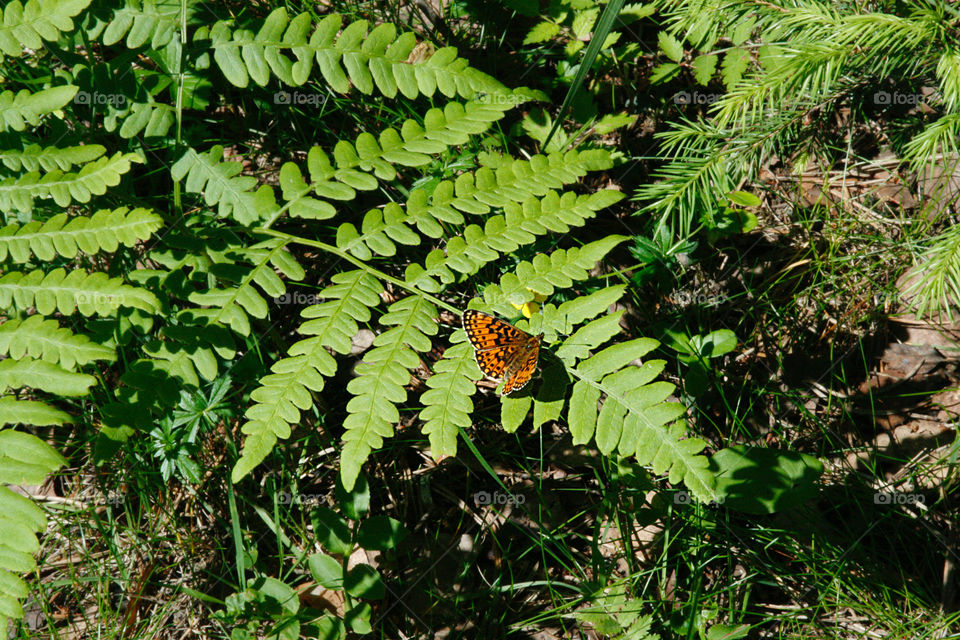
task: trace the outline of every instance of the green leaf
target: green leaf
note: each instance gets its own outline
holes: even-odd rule
[[[717,54],[708,54],[699,56],[693,60],[692,65],[695,79],[700,85],[705,86],[709,85],[717,66],[719,58]]]
[[[331,553],[342,555],[348,555],[354,550],[349,527],[346,522],[331,509],[324,507],[319,507],[311,513],[314,530],[318,542]]]
[[[708,629],[706,635],[706,640],[737,640],[748,637],[749,633],[752,629],[751,625],[745,624],[738,625],[726,624],[715,624]]]
[[[680,72],[682,68],[679,64],[673,63],[662,63],[653,68],[650,78],[650,83],[654,85],[665,83],[677,76]]]
[[[361,522],[357,538],[358,544],[365,549],[374,550],[385,550],[395,548],[405,539],[408,533],[400,522],[386,516],[374,516]]]
[[[442,359],[434,365],[434,374],[425,383],[429,389],[420,397],[424,407],[419,414],[424,423],[421,429],[430,439],[431,454],[435,459],[456,454],[457,446],[458,428],[467,428],[472,424],[471,415],[473,409],[472,394],[477,390],[473,382],[483,377],[473,359],[472,348],[466,341],[452,346],[445,351]]]
[[[0,393],[4,393],[9,389],[16,389],[28,387],[66,396],[82,396],[88,394],[90,388],[96,381],[95,377],[85,374],[70,372],[54,364],[26,357],[19,360],[7,359],[0,361]]]
[[[0,482],[7,484],[22,485],[38,485],[43,483],[48,475],[67,463],[66,459],[49,445],[35,436],[11,429],[0,430]]]
[[[731,34],[731,41],[734,45],[739,47],[749,38],[757,23],[756,17],[750,16],[745,16],[738,21]]]
[[[344,620],[351,630],[359,634],[368,634],[372,632],[371,620],[373,613],[372,607],[367,603],[361,603],[344,613]]]
[[[573,20],[571,29],[576,39],[585,40],[591,35],[591,31],[599,15],[599,9],[594,8],[581,11],[576,13]]]
[[[438,330],[435,322],[436,308],[421,296],[409,296],[390,305],[388,313],[381,317],[380,324],[390,328],[376,337],[373,349],[368,350],[357,370],[359,375],[348,383],[347,390],[354,396],[347,405],[348,415],[344,422],[343,447],[341,451],[341,479],[344,487],[349,491],[360,472],[361,466],[373,449],[382,446],[383,438],[393,436],[393,425],[400,420],[396,405],[406,399],[405,385],[409,380],[409,371],[420,366],[421,359],[414,351],[426,352],[433,348],[428,336],[436,334]]]
[[[753,514],[767,514],[785,510],[799,505],[817,495],[819,478],[823,471],[823,465],[817,458],[797,452],[742,446],[733,446],[719,451],[711,458],[716,475],[716,494],[720,496],[727,508]]]
[[[383,598],[385,594],[385,586],[379,574],[373,567],[361,563],[349,571],[344,581],[345,590],[352,596],[373,600],[378,600]]]
[[[716,358],[732,351],[736,348],[738,341],[734,332],[728,329],[720,329],[712,332],[703,338],[702,343],[696,340],[699,354],[707,358]]]
[[[749,52],[741,48],[730,49],[725,55],[721,67],[721,72],[724,84],[729,91],[738,84],[751,59]]]
[[[504,396],[501,401],[501,421],[503,429],[509,433],[515,432],[521,425],[528,414],[532,403],[532,397],[528,395],[522,395],[518,396]]]
[[[762,201],[754,194],[742,191],[734,191],[729,194],[729,198],[731,203],[746,207],[756,207],[761,205]]]
[[[44,426],[68,424],[73,422],[72,417],[65,412],[38,401],[19,400],[11,396],[0,397],[0,426],[4,426],[16,424],[22,424]]]
[[[582,379],[574,385],[569,405],[568,416],[569,427],[573,440],[573,444],[587,444],[593,437],[598,415],[598,408],[597,404],[601,395],[601,390]]]
[[[537,24],[529,31],[523,41],[524,45],[536,44],[547,41],[555,37],[560,31],[560,27],[554,23],[545,21]]]
[[[668,58],[678,63],[683,59],[684,53],[683,43],[665,31],[658,32],[658,43],[660,48]]]
[[[326,588],[337,590],[343,590],[344,586],[344,573],[342,564],[334,558],[326,554],[319,553],[308,556],[308,564],[311,575],[317,582]]]
[[[281,581],[270,577],[261,577],[252,584],[252,588],[267,599],[273,601],[281,608],[291,614],[295,614],[299,609],[299,599],[296,592],[293,588]]]
[[[370,489],[365,475],[359,473],[351,490],[347,491],[338,479],[335,488],[335,493],[337,501],[344,513],[351,519],[358,520],[369,511],[370,505]]]
[[[597,135],[605,135],[611,133],[617,129],[632,126],[639,116],[625,113],[608,114],[599,119],[594,125],[594,130]]]

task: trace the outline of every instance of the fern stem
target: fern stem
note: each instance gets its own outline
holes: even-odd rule
[[[320,241],[307,239],[282,232],[264,228],[255,228],[254,232],[268,235],[284,239],[289,243],[309,246],[332,254],[344,260],[365,271],[374,277],[382,281],[388,282],[409,292],[414,295],[427,299],[435,305],[443,308],[459,316],[461,310],[432,295],[422,291],[402,280],[396,278],[374,268],[365,262],[334,246]]]

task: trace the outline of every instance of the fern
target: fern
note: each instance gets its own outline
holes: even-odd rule
[[[81,270],[67,271],[60,267],[47,273],[37,269],[26,273],[9,272],[0,277],[0,307],[12,306],[23,311],[35,306],[38,314],[49,315],[56,311],[67,316],[79,311],[83,316],[110,316],[121,307],[130,307],[153,313],[159,312],[159,303],[155,295],[144,289],[124,284],[120,278],[110,278],[101,272],[87,273]]]
[[[218,205],[218,214],[223,217],[232,216],[243,224],[250,224],[260,218],[264,207],[269,211],[276,208],[271,189],[265,186],[254,193],[249,193],[257,184],[256,178],[248,176],[238,176],[242,168],[241,162],[221,162],[224,147],[215,146],[203,155],[189,149],[171,169],[171,175],[175,181],[186,180],[185,187],[188,192],[204,193],[207,205]]]
[[[344,423],[343,448],[341,452],[341,477],[345,488],[351,490],[359,474],[361,466],[372,450],[382,445],[383,439],[393,435],[393,424],[399,422],[399,412],[396,405],[406,400],[405,386],[410,380],[410,370],[418,366],[421,360],[414,351],[427,352],[433,346],[428,336],[438,333],[434,319],[438,310],[421,296],[409,296],[389,306],[388,312],[380,318],[380,324],[391,328],[378,335],[374,342],[374,348],[367,353],[357,368],[357,376],[347,385],[347,391],[353,395],[347,406],[348,415]]]
[[[210,310],[192,309],[183,313],[196,317],[202,317],[212,322],[229,326],[238,333],[245,336],[250,334],[250,316],[263,319],[267,316],[267,302],[252,285],[256,283],[269,297],[278,298],[286,292],[285,286],[274,270],[278,270],[289,278],[299,279],[303,277],[303,269],[286,251],[284,242],[272,239],[249,248],[227,248],[224,255],[217,258],[220,266],[225,266],[231,275],[240,275],[239,282],[228,287],[208,289],[207,291],[190,293],[188,300],[196,304],[210,306]],[[245,272],[238,272],[236,266],[241,255],[244,260],[253,261],[253,267]]]
[[[74,259],[80,251],[90,256],[102,251],[115,252],[120,245],[130,247],[149,237],[162,226],[162,218],[146,209],[135,209],[131,211],[124,207],[113,210],[101,210],[89,217],[76,217],[69,220],[66,214],[55,215],[44,222],[34,221],[22,226],[11,224],[0,230],[0,261],[7,260],[8,255],[14,263],[26,263],[34,257],[47,262],[57,256]]]
[[[149,40],[151,49],[160,49],[165,46],[178,34],[179,22],[179,4],[153,0],[126,0],[125,5],[115,10],[112,19],[104,27],[101,38],[105,45],[114,45],[123,40],[128,49],[142,48]]]
[[[475,174],[464,173],[454,182],[441,182],[430,197],[420,189],[412,191],[405,207],[388,205],[382,212],[367,212],[360,234],[351,222],[338,226],[336,247],[310,242],[326,250],[367,261],[376,253],[387,256],[396,249],[391,238],[414,245],[420,243],[416,230],[431,238],[444,232],[439,223],[463,224],[463,212],[487,212],[492,206],[503,205],[506,215],[490,218],[491,236],[479,235],[475,224],[464,229],[465,242],[453,236],[444,251],[431,251],[423,267],[409,265],[402,285],[416,294],[395,303],[379,322],[389,328],[377,341],[358,369],[358,377],[346,388],[351,395],[341,460],[341,474],[345,487],[351,487],[369,453],[390,436],[398,415],[397,405],[406,401],[405,384],[420,361],[414,352],[430,350],[436,327],[425,319],[436,312],[428,294],[454,281],[453,270],[472,274],[502,254],[551,230],[564,231],[589,219],[595,211],[620,199],[619,192],[560,196],[550,189],[579,179],[588,170],[609,167],[609,156],[605,151],[571,152],[521,161],[490,155]],[[322,346],[347,354],[351,344],[341,334],[339,343],[332,342],[325,330],[310,346],[311,361],[302,349],[294,357],[278,362],[251,397],[259,403],[250,409],[243,430],[248,436],[242,459],[234,469],[234,478],[241,478],[266,455],[278,438],[289,437],[290,425],[299,420],[299,410],[308,398],[307,390],[319,391],[323,376],[333,375],[334,368]],[[469,400],[463,397],[464,383],[448,376],[430,384],[437,391],[423,399],[428,408],[426,430],[440,453],[451,450],[456,428],[468,426]],[[567,287],[572,283],[569,273],[585,278],[600,256],[592,251],[573,249],[554,252],[553,262],[537,259],[531,267],[540,289],[552,294],[551,281]],[[370,320],[365,308],[379,302],[369,289],[378,279],[394,280],[365,266],[369,282],[357,292],[367,292],[365,305],[353,307],[353,320]],[[285,196],[307,190],[301,176],[287,177]],[[322,295],[343,295],[343,288],[334,288]],[[299,382],[305,370],[314,383]],[[349,324],[350,336],[357,332],[356,324]],[[447,369],[463,372],[462,363]],[[509,292],[513,299],[532,293],[518,294]]]
[[[121,176],[130,170],[131,162],[143,162],[138,154],[118,152],[111,157],[104,157],[86,164],[77,172],[65,173],[57,169],[45,174],[33,171],[16,178],[11,177],[0,181],[0,207],[7,209],[16,209],[25,213],[32,213],[34,206],[34,201],[39,198],[52,198],[58,206],[65,207],[73,202],[88,203],[92,196],[106,193],[107,188],[119,184]]]
[[[408,64],[406,60],[416,45],[416,38],[410,32],[397,36],[395,26],[388,24],[379,25],[368,33],[368,23],[362,20],[351,23],[341,30],[342,18],[336,14],[327,16],[310,32],[311,16],[304,13],[290,19],[285,9],[279,8],[270,13],[257,33],[242,29],[232,31],[228,22],[218,21],[210,30],[214,59],[226,78],[237,87],[246,87],[251,80],[264,87],[272,74],[285,84],[299,87],[309,78],[315,61],[325,81],[337,92],[348,93],[352,85],[362,93],[371,94],[375,88],[391,99],[399,92],[411,100],[421,94],[431,97],[437,91],[449,98],[459,96],[470,100],[480,91],[500,93],[504,87],[491,77],[468,66],[467,61],[457,56],[456,49],[449,47],[438,50],[425,61]]]
[[[0,62],[3,62],[3,55],[17,59],[24,54],[24,49],[41,49],[44,41],[56,41],[62,33],[72,31],[74,27],[72,19],[78,15],[90,4],[89,0],[27,0],[25,5],[17,0],[13,0],[5,6],[0,14]]]
[[[77,92],[78,88],[71,85],[54,87],[34,92],[24,89],[15,93],[9,90],[0,93],[0,132],[11,130],[18,131],[23,131],[29,126],[35,126],[39,124],[42,117],[60,109],[71,101]]]
[[[68,370],[98,361],[113,361],[116,357],[113,349],[92,341],[87,336],[75,334],[59,325],[55,320],[45,319],[39,315],[32,315],[22,321],[18,319],[9,319],[0,326],[0,352],[15,360],[19,360],[26,356],[57,364]]]
[[[0,159],[6,168],[12,171],[37,171],[41,168],[46,171],[57,169],[67,171],[73,167],[91,162],[101,157],[107,151],[103,146],[94,144],[59,148],[53,146],[41,147],[36,144],[31,144],[22,149],[5,149],[0,152]]]
[[[260,379],[260,385],[250,396],[255,403],[245,414],[248,421],[241,429],[247,436],[241,457],[232,471],[235,481],[243,477],[266,457],[278,439],[289,437],[291,424],[300,420],[300,411],[313,406],[309,391],[320,392],[325,384],[322,378],[332,376],[336,369],[336,362],[327,349],[343,354],[350,353],[351,339],[360,330],[356,322],[368,322],[371,316],[369,309],[380,302],[379,293],[383,288],[377,280],[362,270],[338,273],[332,279],[334,283],[322,290],[320,295],[329,301],[305,308],[301,315],[308,321],[301,325],[299,331],[310,337],[293,344],[288,352],[289,358],[278,360],[271,368],[272,373]]]
[[[39,401],[19,400],[11,396],[0,397],[0,426],[5,427],[16,424],[25,424],[41,426],[60,425],[72,423],[73,419],[69,414]]]
[[[37,568],[33,555],[40,549],[36,535],[46,529],[47,521],[43,511],[27,498],[16,493],[4,486],[0,486],[0,530],[5,534],[0,540],[0,607],[0,625],[7,629],[9,620],[22,617],[24,613],[19,601],[26,598],[28,594],[27,585],[16,573],[34,573]],[[0,431],[0,482],[7,484],[39,484],[51,472],[64,465],[66,461],[50,447],[35,437],[12,430]]]

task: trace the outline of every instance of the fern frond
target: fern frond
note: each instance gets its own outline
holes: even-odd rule
[[[531,320],[531,330],[541,330],[548,342],[559,334],[569,334],[554,351],[563,368],[544,367],[544,383],[535,396],[508,397],[502,400],[502,420],[505,431],[517,429],[533,405],[535,427],[561,415],[568,385],[574,380],[567,416],[574,442],[582,445],[594,440],[602,453],[636,457],[640,464],[652,464],[656,473],[669,473],[671,482],[682,482],[702,500],[713,499],[712,480],[706,457],[698,455],[707,445],[700,439],[685,439],[682,425],[664,426],[682,416],[686,409],[679,403],[667,402],[675,387],[668,382],[654,382],[666,363],[654,360],[635,367],[630,364],[658,346],[655,340],[638,339],[597,350],[621,333],[620,320],[624,312],[606,313],[625,291],[625,287],[615,285],[564,303],[559,308],[545,304],[540,315]],[[573,281],[587,279],[589,270],[625,237],[613,236],[581,247],[537,256],[533,261],[520,263],[515,272],[503,275],[499,284],[486,287],[483,293],[485,305],[506,315],[512,307],[533,299],[534,292],[549,296],[557,287],[569,287]],[[442,380],[445,388],[461,387],[480,377],[468,348],[452,353],[461,358],[458,380]],[[450,411],[450,417],[431,428],[446,435],[444,454],[455,449],[455,432],[463,417]],[[454,406],[465,406],[461,398],[453,398]]]
[[[541,199],[530,197],[521,203],[509,202],[503,207],[504,214],[488,218],[483,228],[478,225],[469,225],[462,235],[450,238],[444,251],[437,250],[429,255],[425,267],[413,264],[406,274],[407,281],[425,291],[439,291],[434,277],[444,284],[454,283],[457,277],[455,272],[472,275],[501,255],[515,251],[519,247],[532,243],[538,237],[550,232],[565,233],[572,227],[582,226],[600,210],[622,199],[625,195],[615,190],[602,190],[594,193],[578,195],[567,191],[562,196],[551,190]]]
[[[126,36],[125,46],[130,49],[136,49],[144,45],[149,40],[151,49],[158,50],[167,45],[178,32],[179,24],[179,4],[152,0],[126,0],[124,6],[115,10],[113,17],[106,26],[101,35],[102,42],[109,46],[117,43]]]
[[[421,401],[424,405],[418,417],[424,421],[421,431],[429,437],[433,459],[438,459],[442,456],[452,456],[456,454],[459,428],[466,428],[472,425],[471,414],[474,406],[471,397],[476,391],[474,381],[479,380],[482,376],[473,359],[473,349],[467,342],[463,341],[446,349],[442,358],[434,367],[434,374],[425,382],[429,390],[422,394]],[[464,340],[465,336],[461,331],[454,335]]]
[[[75,334],[65,328],[61,328],[56,320],[46,319],[39,315],[34,315],[22,320],[13,317],[0,325],[0,354],[7,355],[14,359],[22,359],[24,355],[61,365],[64,369],[72,370],[79,365],[84,365],[97,361],[112,361],[116,358],[114,350],[91,340],[87,336]]]
[[[15,573],[33,573],[38,569],[33,556],[40,548],[37,535],[46,529],[47,521],[43,511],[27,498],[16,493],[5,486],[0,486],[0,530],[5,534],[0,539],[0,612],[0,626],[7,630],[9,620],[23,617],[24,613],[20,601],[28,596],[27,585]],[[49,450],[53,449],[35,437],[8,429],[0,432],[0,463],[17,462],[19,468],[30,473],[0,473],[0,482],[15,484],[41,484],[48,474],[67,463],[61,457],[53,467]],[[35,463],[30,460],[22,461],[21,457],[39,451],[42,457]],[[32,483],[24,480],[25,475],[33,478],[40,477],[39,481]],[[21,443],[21,435],[34,439],[26,443]],[[47,448],[38,446],[38,442]]]
[[[201,317],[211,322],[227,326],[242,336],[250,335],[250,323],[248,315],[262,320],[268,313],[268,303],[252,284],[256,283],[269,297],[278,298],[286,294],[286,287],[274,270],[278,270],[290,279],[299,280],[305,275],[303,269],[288,252],[283,241],[278,239],[270,239],[249,248],[239,249],[230,248],[226,250],[219,262],[211,266],[211,274],[235,277],[240,276],[235,286],[212,288],[202,292],[194,292],[188,295],[188,300],[195,304],[211,307],[207,309],[188,309],[181,313],[197,318]],[[238,268],[234,256],[252,263],[252,269]]]
[[[24,89],[15,93],[9,90],[0,93],[0,132],[9,130],[22,131],[26,129],[27,125],[34,126],[39,124],[43,116],[58,110],[70,102],[78,91],[78,87],[70,85],[49,88],[34,92]]]
[[[27,0],[26,6],[17,0],[13,0],[0,11],[0,63],[4,55],[13,58],[19,58],[25,49],[42,49],[44,41],[52,42],[58,40],[62,32],[74,31],[73,18],[78,15],[90,4],[90,0]]]
[[[32,212],[35,198],[52,198],[58,206],[65,207],[74,202],[88,203],[92,196],[106,193],[107,188],[119,184],[122,175],[129,171],[131,163],[144,161],[138,154],[118,152],[110,157],[104,157],[84,165],[79,172],[65,173],[57,169],[41,175],[37,170],[16,178],[11,177],[0,181],[0,208],[9,209],[13,208],[26,213]]]
[[[369,95],[375,88],[391,99],[399,92],[411,99],[424,95],[431,98],[437,90],[449,99],[458,96],[471,100],[480,92],[495,94],[509,93],[495,79],[469,66],[466,60],[457,56],[456,48],[448,47],[438,50],[426,60],[406,62],[417,43],[413,33],[398,35],[393,24],[380,24],[368,33],[368,23],[361,19],[342,28],[342,17],[336,14],[325,16],[311,33],[311,15],[304,13],[290,19],[284,7],[271,12],[257,33],[242,29],[232,31],[227,21],[217,22],[209,31],[216,63],[229,81],[237,87],[246,87],[251,79],[260,86],[265,86],[271,73],[287,85],[300,86],[309,78],[315,60],[325,81],[337,92],[347,94],[352,86]]]
[[[534,300],[535,293],[550,297],[556,288],[566,288],[571,286],[574,280],[583,280],[589,277],[588,269],[593,268],[599,260],[617,245],[628,238],[620,235],[611,235],[578,248],[558,249],[549,255],[539,254],[530,262],[521,262],[513,273],[504,274],[500,279],[499,284],[491,284],[484,288],[483,297],[486,304],[504,315],[511,313],[512,305],[521,305]]]
[[[48,475],[66,464],[66,460],[53,447],[34,435],[7,428],[0,431],[0,486],[0,526],[0,578],[0,624],[6,629],[10,618],[19,618],[24,615],[19,601],[28,597],[27,584],[16,573],[36,572],[36,564],[33,555],[40,549],[36,534],[46,529],[46,519],[42,511],[27,498],[14,492],[5,485],[41,485]],[[3,412],[27,403],[11,403],[6,397],[0,400],[0,419],[4,419]],[[16,362],[8,359],[0,362],[0,386],[13,367],[6,365]],[[52,416],[38,416],[35,407],[31,413],[47,423]]]
[[[16,149],[5,149],[0,152],[0,159],[5,167],[12,171],[36,171],[40,169],[47,171],[58,169],[66,172],[74,166],[86,164],[100,158],[106,151],[105,147],[95,144],[66,147],[61,148],[53,146],[42,147],[36,144],[32,144],[20,150]]]
[[[308,185],[295,163],[287,163],[281,168],[280,182],[283,198],[290,202],[290,212],[292,216],[324,219],[333,216],[335,210],[331,204],[305,196],[311,191],[323,198],[338,200],[351,200],[356,197],[356,190],[367,191],[379,188],[379,180],[390,181],[396,178],[395,163],[404,166],[420,166],[429,162],[432,155],[444,152],[450,146],[464,144],[474,135],[484,132],[495,122],[502,118],[509,105],[490,105],[472,101],[464,105],[454,102],[448,103],[443,109],[433,108],[426,113],[423,126],[411,119],[404,122],[400,133],[391,128],[385,129],[378,138],[367,132],[361,133],[353,144],[344,140],[339,141],[334,148],[333,161],[321,147],[313,147],[308,154],[308,168],[311,181]]]
[[[216,145],[205,153],[199,153],[191,148],[171,167],[171,177],[176,181],[186,180],[185,189],[190,192],[202,194],[208,206],[218,205],[218,214],[222,217],[232,217],[242,224],[248,225],[266,217],[277,208],[272,189],[265,185],[254,191],[257,184],[256,177],[238,175],[243,169],[242,163],[234,161],[223,162],[223,146]]]
[[[109,278],[106,274],[98,272],[88,274],[80,269],[68,273],[61,267],[47,273],[37,269],[28,273],[9,272],[0,277],[0,307],[13,307],[23,312],[34,306],[40,315],[50,315],[56,311],[67,316],[79,311],[83,316],[109,316],[121,307],[132,307],[155,315],[159,310],[159,301],[152,293],[144,289],[124,284],[121,278]]]
[[[410,382],[410,371],[420,365],[420,358],[414,351],[427,352],[433,347],[429,337],[438,332],[435,320],[437,309],[422,296],[408,296],[391,305],[387,313],[380,320],[381,325],[394,327],[377,336],[372,349],[367,352],[357,368],[357,376],[348,383],[347,389],[353,396],[347,405],[348,415],[344,422],[343,447],[341,451],[341,479],[346,490],[351,491],[363,463],[372,450],[381,446],[384,438],[393,436],[393,424],[399,422],[399,412],[396,405],[406,400],[405,386]]]
[[[287,357],[274,363],[269,374],[261,378],[259,387],[250,394],[254,404],[245,413],[247,421],[240,430],[247,435],[240,458],[233,469],[232,476],[236,482],[246,475],[266,457],[278,439],[284,439],[290,436],[290,425],[299,421],[301,411],[313,406],[310,391],[319,392],[324,388],[324,377],[331,377],[336,371],[336,361],[326,349],[342,354],[350,353],[352,345],[351,341],[359,329],[357,323],[370,321],[370,308],[380,303],[381,283],[360,269],[333,275],[333,284],[323,289],[319,294],[328,301],[305,308],[300,315],[308,321],[300,325],[299,332],[310,337],[299,341],[290,347]]]
[[[129,113],[123,117],[123,123],[118,131],[122,138],[129,139],[141,134],[145,137],[165,137],[170,129],[176,122],[176,110],[174,106],[150,100],[146,102],[135,102],[130,105]]]
[[[163,225],[163,220],[160,216],[147,209],[140,208],[132,210],[123,207],[113,210],[101,210],[88,217],[76,217],[71,219],[65,214],[58,214],[45,222],[33,221],[25,225],[10,224],[0,230],[0,260],[6,260],[8,256],[16,263],[26,263],[34,257],[48,262],[58,256],[73,258],[81,251],[85,254],[92,255],[101,251],[114,252],[121,245],[129,247],[148,238]]]
[[[20,400],[12,396],[0,397],[0,426],[5,427],[16,424],[21,424],[41,426],[61,425],[74,422],[72,417],[67,413],[42,402],[29,400]]]
[[[639,464],[652,464],[655,474],[669,473],[670,482],[682,482],[702,500],[712,500],[712,475],[708,470],[708,460],[699,454],[707,444],[699,438],[683,439],[686,434],[680,422],[667,429],[664,425],[682,416],[685,410],[681,403],[665,402],[675,388],[667,382],[651,382],[664,369],[664,361],[648,361],[639,366],[625,366],[644,355],[657,346],[656,341],[640,339],[614,345],[579,363],[575,370],[578,378],[571,397],[569,416],[574,442],[585,443],[594,438],[600,451],[608,455],[615,451],[624,456],[635,456]],[[603,402],[598,413],[597,404],[602,398]]]
[[[96,378],[90,375],[69,371],[53,363],[28,357],[18,359],[9,358],[0,361],[0,393],[4,393],[11,389],[17,389],[28,387],[63,396],[79,396],[86,395],[92,385],[96,383]]]

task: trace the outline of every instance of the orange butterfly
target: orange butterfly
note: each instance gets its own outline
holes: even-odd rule
[[[467,336],[475,351],[476,360],[484,375],[499,380],[505,380],[502,396],[521,389],[530,381],[536,369],[539,355],[540,341],[544,334],[533,336],[494,316],[469,308],[463,314],[463,326]]]

